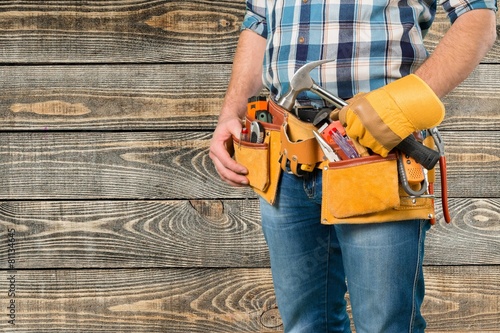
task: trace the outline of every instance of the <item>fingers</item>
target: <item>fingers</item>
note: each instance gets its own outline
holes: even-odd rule
[[[217,128],[211,141],[209,155],[213,162],[217,172],[222,180],[233,186],[239,186],[248,185],[248,178],[245,176],[249,171],[243,166],[235,161],[231,156],[228,151],[232,143],[232,135],[231,130],[235,131],[234,124],[231,126],[227,126],[221,125]],[[241,126],[239,122],[237,123],[240,127],[241,132]]]
[[[245,175],[248,173],[247,169],[232,159],[227,151],[224,146],[212,144],[209,155],[213,162],[217,172],[220,178],[227,183],[232,186],[239,186],[248,185],[248,180]]]
[[[247,172],[245,168],[235,162],[231,159],[229,159],[235,163],[229,163],[223,162],[218,158],[214,156],[211,156],[213,162],[217,172],[222,180],[232,186],[244,186],[248,185],[248,180],[246,176]],[[226,159],[221,159],[224,161]]]
[[[333,121],[339,121],[339,116],[340,110],[338,109],[333,110],[330,114],[330,120]]]
[[[354,147],[361,157],[362,156],[370,156],[369,152],[368,152],[367,148],[362,145],[356,140],[352,140]]]

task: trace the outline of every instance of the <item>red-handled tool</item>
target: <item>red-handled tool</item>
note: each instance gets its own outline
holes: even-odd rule
[[[444,218],[446,223],[450,223],[451,219],[449,211],[448,200],[447,175],[446,159],[444,149],[444,143],[438,129],[435,127],[428,130],[434,140],[434,142],[438,150],[439,154],[439,161],[441,184],[441,194],[442,206]],[[433,192],[433,188],[429,189]]]

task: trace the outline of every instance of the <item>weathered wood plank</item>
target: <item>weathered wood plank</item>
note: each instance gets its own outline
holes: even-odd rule
[[[182,201],[113,201],[3,202],[0,206],[0,234],[5,240],[9,229],[14,231],[16,243],[17,268],[116,268],[157,267],[269,267],[267,248],[261,232],[258,200],[240,200],[227,202],[186,200]],[[6,268],[9,253],[5,247],[0,247],[0,267]]]
[[[230,65],[171,65],[61,66],[26,66],[0,67],[0,120],[0,129],[7,130],[17,129],[28,130],[60,130],[103,129],[107,130],[158,129],[214,129],[229,77]]]
[[[243,188],[233,188],[221,182],[207,154],[211,132],[73,132],[34,132],[16,133],[0,133],[0,166],[2,170],[0,181],[0,196],[6,199],[201,199],[253,197],[251,191]],[[498,197],[498,180],[500,176],[500,160],[497,153],[500,143],[500,132],[442,132],[444,139],[447,144],[449,192],[449,197],[493,198]]]
[[[0,327],[3,332],[103,332],[184,332],[188,333],[203,332],[265,332],[279,323],[265,315],[266,311],[276,312],[271,279],[266,270],[239,270],[181,269],[165,270],[153,269],[145,270],[136,269],[132,270],[78,270],[16,271],[15,276],[16,295],[14,299],[16,306],[16,316],[15,327],[8,324],[7,317],[10,298],[4,296],[0,300],[4,320],[0,321]],[[0,289],[8,292],[9,288],[7,277],[13,273],[2,271]]]
[[[451,224],[446,224],[443,218],[440,204],[437,205],[437,223],[428,232],[426,240],[425,265],[500,265],[500,201],[496,199],[449,199],[451,220]]]
[[[260,212],[257,200],[204,200],[176,201],[39,201],[3,202],[0,206],[0,239],[7,239],[8,229],[14,232],[16,265],[19,269],[66,268],[140,268],[241,267],[264,268],[269,266],[268,252],[260,227]],[[452,223],[446,226],[442,220],[442,214],[438,211],[438,224],[427,233],[425,265],[500,265],[500,199],[450,199]],[[7,247],[0,247],[0,268],[8,268],[9,251]]]
[[[244,11],[244,1],[223,0],[211,1],[196,0],[184,1],[89,1],[77,4],[73,1],[67,0],[53,4],[49,1],[26,1],[0,5],[0,43],[4,51],[0,58],[0,62],[13,63],[58,63],[159,62],[230,62],[234,52]]]
[[[496,65],[483,65],[476,68],[467,79],[443,99],[446,109],[446,115],[444,120],[439,127],[445,130],[489,130],[500,131],[500,87],[498,86],[499,80],[497,76],[500,70]],[[493,71],[498,73],[491,73]]]
[[[246,193],[250,196],[250,190],[234,190],[217,180],[213,165],[208,156],[210,133],[176,132],[136,132],[110,133],[106,132],[72,133],[36,133],[1,133],[0,150],[2,174],[0,181],[0,194],[3,198],[18,199],[26,198],[35,199],[66,199],[76,198],[81,199],[126,198],[143,199],[184,198],[188,199],[205,198],[242,197]]]
[[[1,4],[0,9],[0,43],[3,47],[0,62],[9,63],[69,63],[154,62],[231,62],[236,45],[240,27],[244,14],[244,1],[219,0],[215,1],[116,1],[112,2],[91,1],[75,5],[74,1],[66,0],[55,4],[45,1],[30,1]],[[437,18],[424,42],[431,52],[436,43],[449,28],[450,24],[442,9],[439,6]],[[483,62],[500,63],[500,43],[497,42]]]
[[[268,269],[150,269],[145,270],[36,270],[0,271],[0,290],[6,291],[0,301],[4,314],[0,327],[5,332],[127,332],[193,332],[277,332],[281,330],[280,321],[276,308],[271,278]],[[427,296],[422,309],[428,322],[428,332],[450,331],[457,332],[473,332],[498,331],[500,319],[500,289],[498,283],[500,276],[500,266],[488,267],[427,267],[425,271],[427,282]],[[9,305],[12,299],[15,303],[15,327],[8,323]],[[15,275],[15,297],[8,296],[11,275]]]
[[[217,64],[201,65],[125,65],[103,66],[24,66],[0,67],[0,130],[86,130],[103,129],[107,130],[192,129],[214,129],[230,75],[230,66]],[[481,65],[465,82],[444,100],[447,110],[447,116],[440,128],[458,130],[498,130],[500,122],[500,65]]]
[[[450,196],[463,198],[470,197],[482,198],[493,197],[498,197],[499,191],[499,187],[498,179],[500,179],[500,156],[498,153],[500,145],[500,130],[489,132],[442,132],[445,144],[446,157],[448,168],[448,181],[449,187],[448,191]]]
[[[428,322],[429,331],[488,332],[500,332],[500,286],[498,282],[500,278],[500,266],[487,266],[485,267],[427,267],[424,271],[426,278],[426,296],[422,310]]]

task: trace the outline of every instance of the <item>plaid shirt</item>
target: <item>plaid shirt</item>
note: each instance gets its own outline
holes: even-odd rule
[[[335,59],[334,62],[324,64],[311,71],[311,75],[317,83],[335,95],[347,99],[359,92],[367,92],[385,85],[390,82],[411,73],[422,64],[428,55],[423,43],[423,38],[434,20],[437,0],[387,0],[383,1],[325,0],[246,0],[247,11],[241,29],[250,29],[267,39],[267,48],[264,61],[263,81],[276,99],[288,90],[290,77],[305,63],[321,59]],[[488,8],[496,10],[496,0],[446,0],[441,3],[452,23],[459,16],[470,10],[478,8]],[[321,100],[311,92],[304,92],[299,96],[298,100],[311,101],[321,104]]]

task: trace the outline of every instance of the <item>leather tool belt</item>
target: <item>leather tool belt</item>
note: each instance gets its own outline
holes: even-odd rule
[[[274,204],[281,172],[285,171],[299,176],[320,167],[323,177],[323,193],[321,213],[321,224],[349,223],[376,223],[417,219],[433,219],[435,215],[433,196],[427,193],[419,197],[411,197],[404,190],[399,182],[396,153],[392,153],[386,158],[376,155],[330,162],[326,159],[313,133],[316,128],[313,124],[299,120],[296,116],[285,110],[271,100],[268,105],[268,110],[272,116],[272,123],[262,123],[265,130],[263,143],[253,143],[234,138],[235,159],[249,170],[247,177],[253,190],[270,204]],[[428,184],[434,184],[434,170],[428,172]],[[246,116],[245,122],[248,129],[253,119]]]
[[[272,115],[277,114],[283,114],[283,121],[281,125],[280,136],[280,163],[282,170],[296,175],[301,176],[306,172],[312,171],[319,163],[323,162],[323,153],[313,133],[316,128],[312,123],[302,121],[293,115],[285,111],[273,102],[269,102],[269,110]]]

